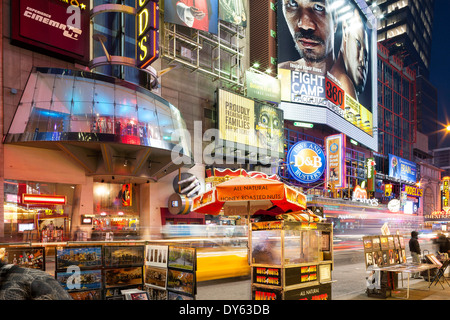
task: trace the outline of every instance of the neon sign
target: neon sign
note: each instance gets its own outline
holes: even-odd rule
[[[287,155],[288,169],[289,172],[294,179],[302,183],[310,183],[318,181],[325,171],[326,161],[325,155],[321,147],[312,142],[307,141],[303,141],[295,144],[289,151]]]
[[[155,1],[151,0],[137,0],[136,29],[136,63],[138,68],[144,69],[159,57],[159,9],[158,0]]]
[[[58,205],[58,204],[62,205],[66,204],[66,196],[53,195],[31,194],[22,194],[22,202],[25,204],[33,204],[54,205]]]

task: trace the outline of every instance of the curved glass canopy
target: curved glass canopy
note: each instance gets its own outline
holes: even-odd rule
[[[191,157],[187,132],[185,123],[179,110],[167,101],[143,88],[116,78],[88,72],[63,69],[47,68],[35,68],[30,75],[6,138],[5,143],[48,142],[66,142],[111,143],[115,145],[148,147],[171,152],[176,145],[182,156]]]

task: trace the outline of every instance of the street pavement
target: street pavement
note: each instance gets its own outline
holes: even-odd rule
[[[368,297],[366,293],[366,279],[367,273],[363,259],[363,252],[354,250],[350,252],[336,252],[334,269],[332,273],[332,278],[335,282],[332,285],[332,300],[385,300],[378,298]],[[196,299],[199,300],[251,300],[251,281],[249,276],[239,278],[199,282]],[[410,279],[410,295],[408,300],[450,300],[450,278],[447,279],[448,283],[442,279],[441,284],[433,284],[429,288],[429,283],[423,279]],[[386,300],[400,300],[405,298],[407,281],[407,276],[405,273],[402,289],[397,290],[389,297]],[[450,274],[448,270],[445,274],[448,278]],[[423,246],[432,252],[430,248]]]

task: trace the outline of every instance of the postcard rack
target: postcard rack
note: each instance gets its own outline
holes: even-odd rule
[[[194,300],[197,292],[196,279],[196,248],[167,245],[155,245],[142,243],[138,245],[63,245],[55,247],[55,260],[54,275],[57,280],[68,292],[74,300],[179,300]],[[45,247],[11,246],[0,249],[0,257],[4,262],[18,265],[22,267],[39,269],[45,271]]]
[[[252,283],[251,288],[252,300],[331,300],[332,271],[333,267],[333,248],[332,244],[333,234],[332,224],[326,223],[277,220],[273,221],[264,221],[251,223],[249,239],[251,274]]]

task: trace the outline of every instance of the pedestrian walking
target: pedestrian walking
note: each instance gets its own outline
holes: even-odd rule
[[[421,261],[420,258],[421,251],[420,246],[418,239],[418,232],[416,231],[412,231],[411,234],[411,238],[409,242],[409,248],[411,253],[412,261],[412,262],[416,264],[420,264]],[[420,278],[420,277],[419,273],[416,273],[411,276],[414,278]]]

